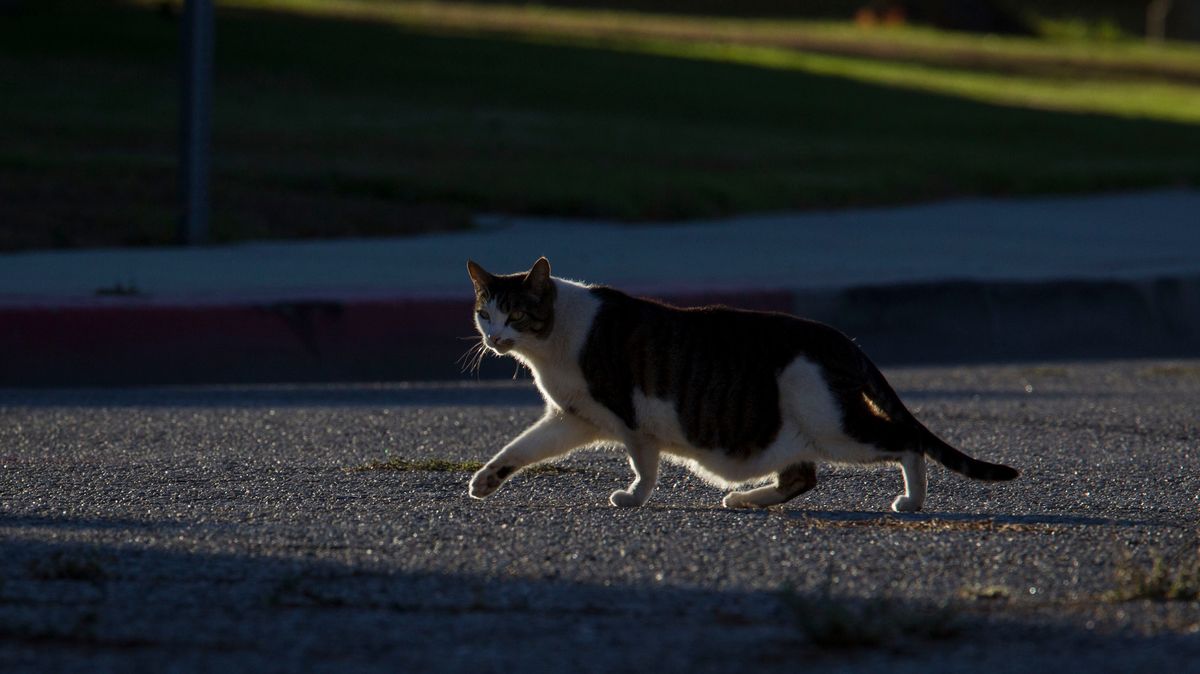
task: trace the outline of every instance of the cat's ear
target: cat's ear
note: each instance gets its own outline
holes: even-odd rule
[[[536,293],[541,294],[545,289],[550,279],[550,265],[548,261],[545,257],[540,257],[534,264],[526,275],[524,282],[528,286]]]
[[[483,292],[495,277],[485,270],[477,263],[472,260],[468,260],[467,265],[467,269],[473,284],[477,292]]]

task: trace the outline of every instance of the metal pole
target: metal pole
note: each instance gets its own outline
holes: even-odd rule
[[[182,76],[180,136],[182,211],[179,235],[181,242],[189,245],[202,244],[208,240],[212,73],[213,57],[213,11],[212,0],[185,0],[182,25]]]

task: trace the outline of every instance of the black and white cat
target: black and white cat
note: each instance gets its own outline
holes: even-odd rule
[[[816,485],[816,462],[854,463],[897,462],[903,471],[904,491],[891,505],[898,513],[920,510],[926,497],[926,456],[967,477],[988,481],[1013,480],[1019,473],[1010,467],[976,460],[945,443],[915,419],[873,364],[849,338],[827,325],[782,314],[709,307],[684,309],[630,296],[616,290],[551,277],[549,261],[541,257],[528,272],[495,276],[469,260],[468,270],[476,291],[476,326],[487,349],[513,356],[530,368],[547,405],[543,417],[506,446],[471,478],[469,496],[482,499],[494,493],[510,475],[528,466],[594,443],[617,442],[625,446],[635,477],[629,488],[612,493],[610,503],[620,507],[641,506],[652,496],[661,458],[679,462],[714,485],[724,488],[759,483],[757,487],[729,493],[722,500],[725,507],[765,507],[786,502]]]

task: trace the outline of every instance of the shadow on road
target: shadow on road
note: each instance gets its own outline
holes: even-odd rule
[[[1014,653],[1003,644],[1021,642],[1015,650],[1044,659],[1069,659],[1084,643],[1099,646],[1103,638],[1070,626],[1045,612],[1003,610],[971,601],[934,607],[903,599],[837,598],[808,590],[750,591],[506,577],[502,568],[490,576],[406,570],[403,546],[377,551],[369,565],[327,560],[319,542],[227,551],[203,535],[204,525],[197,525],[186,542],[176,522],[0,516],[0,531],[23,530],[0,541],[0,666],[62,670],[91,669],[98,657],[114,669],[160,669],[169,664],[206,669],[225,667],[289,671],[336,665],[393,671],[508,671],[568,667],[578,671],[606,671],[633,664],[672,671],[726,671],[750,662],[768,670],[791,671],[797,657],[835,661],[869,671],[876,664],[935,659],[947,667],[964,648],[978,664]],[[893,518],[880,513],[799,514],[832,522],[908,521],[990,522],[994,519],[946,515]],[[1103,525],[1110,521],[1041,516],[1013,519],[1022,523]],[[1160,649],[1165,639],[1125,635],[1117,640],[1122,649]],[[886,621],[904,614],[903,634]],[[1198,651],[1194,644],[1173,651],[1174,658]],[[37,535],[75,540],[30,540]],[[102,542],[88,542],[91,529]]]
[[[856,526],[873,526],[906,528],[919,526],[968,529],[1018,527],[1025,525],[1071,526],[1161,526],[1161,522],[1125,520],[1075,515],[1034,514],[1024,515],[924,512],[900,514],[889,512],[841,511],[779,511],[779,515],[795,519]]]

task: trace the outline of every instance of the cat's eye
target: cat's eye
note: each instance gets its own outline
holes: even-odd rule
[[[483,310],[478,310],[477,313],[480,318],[487,321],[490,321],[490,316],[487,311]]]
[[[514,322],[523,320],[527,315],[523,312],[518,310],[510,313],[509,316],[509,322]]]

